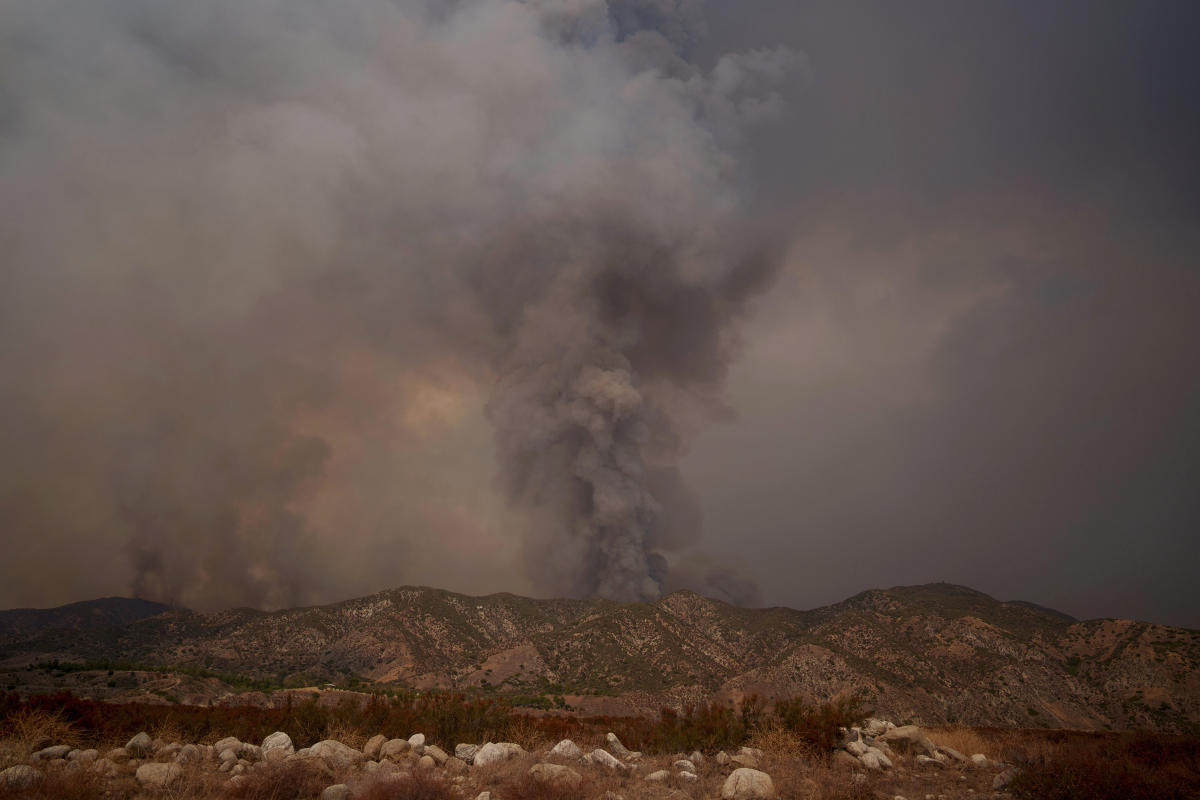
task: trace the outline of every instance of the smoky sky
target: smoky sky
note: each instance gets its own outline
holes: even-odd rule
[[[1196,39],[1200,13],[1184,2],[1012,4],[613,0],[80,2],[7,3],[0,18],[0,504],[6,551],[0,605],[48,605],[107,594],[137,594],[200,608],[327,602],[409,582],[463,591],[644,598],[681,586],[740,602],[814,607],[871,587],[944,580],[1086,616],[1125,616],[1200,627],[1193,566],[1200,561],[1200,358],[1200,243]]]

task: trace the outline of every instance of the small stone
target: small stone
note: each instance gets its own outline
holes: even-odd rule
[[[614,732],[610,732],[606,734],[606,742],[610,751],[619,758],[630,758],[633,754],[623,744]]]
[[[411,745],[407,740],[401,739],[392,739],[387,741],[382,745],[380,754],[381,758],[385,758],[393,760],[400,760],[400,758],[411,750]]]
[[[68,745],[58,745],[46,747],[40,750],[32,755],[32,759],[36,761],[57,759],[66,757],[71,751],[72,747]]]
[[[20,790],[28,788],[39,782],[43,777],[41,772],[28,765],[15,765],[0,772],[0,786],[7,788]]]
[[[426,745],[424,751],[425,755],[431,757],[438,766],[444,765],[449,757],[441,748],[435,745]]]
[[[475,800],[491,800],[491,796],[490,791],[482,791],[476,796]]]
[[[320,796],[320,800],[347,800],[350,796],[350,790],[348,784],[334,784],[323,790]]]
[[[997,791],[1005,789],[1012,781],[1019,772],[1014,768],[1009,768],[1000,773],[994,778],[992,788]]]
[[[558,789],[572,790],[577,789],[582,785],[583,778],[580,774],[568,767],[549,763],[540,763],[530,767],[529,774],[531,778],[541,784]]]
[[[444,767],[448,774],[455,776],[466,774],[469,771],[467,763],[461,759],[456,757],[449,757],[445,763]]]
[[[692,771],[683,771],[679,772],[678,777],[686,782],[695,782],[699,780],[698,775]]]
[[[583,755],[583,751],[570,739],[564,739],[554,746],[550,751],[550,755],[577,760]]]
[[[196,745],[188,743],[180,748],[175,757],[176,764],[185,765],[196,763],[201,760],[201,751]]]
[[[474,766],[482,766],[507,760],[519,756],[526,751],[518,744],[506,742],[496,743],[489,742],[484,744],[477,752],[474,759]]]
[[[867,752],[868,746],[861,741],[856,740],[848,741],[844,748],[845,751],[856,757],[860,757]]]
[[[287,733],[281,731],[277,731],[264,738],[260,749],[263,754],[275,749],[281,750],[288,754],[294,753],[295,749],[292,741],[290,737]]]
[[[704,757],[700,751],[695,750],[688,756],[688,760],[689,760],[698,765],[703,763]]]
[[[136,778],[140,784],[155,788],[167,788],[182,778],[182,769],[177,763],[147,763],[137,767]]]
[[[971,756],[970,759],[973,765],[980,768],[985,768],[988,766],[989,762],[986,756],[980,753],[976,753]]]
[[[659,782],[668,780],[671,776],[671,772],[664,770],[658,770],[647,775],[644,780],[652,782]]]
[[[608,752],[600,749],[595,749],[590,753],[591,763],[609,768],[613,770],[625,771],[628,767]]]
[[[678,771],[684,772],[683,771],[695,773],[696,771],[696,767],[694,763],[687,759],[681,759],[674,762],[673,766]]]
[[[722,800],[774,800],[776,793],[771,777],[767,773],[748,768],[740,768],[733,771],[726,780],[721,791]]]
[[[455,746],[455,757],[463,761],[468,764],[472,763],[479,749],[479,745],[471,744],[461,743]]]
[[[728,764],[730,760],[730,756],[726,752],[722,750],[717,753],[714,759],[717,764],[721,766],[724,766]]]
[[[363,749],[364,754],[368,759],[375,760],[379,760],[383,746],[388,740],[385,735],[379,734],[368,740]]]
[[[433,769],[436,765],[434,758],[428,755],[422,755],[418,761],[417,766],[422,769]]]
[[[423,755],[426,739],[425,735],[422,733],[416,733],[409,737],[408,741],[413,751],[418,755]]]
[[[144,758],[150,755],[154,751],[153,742],[149,736],[143,731],[133,736],[125,746],[125,750],[133,757],[140,758]]]
[[[924,755],[918,755],[915,760],[918,765],[923,766],[932,766],[941,769],[945,769],[945,764],[938,760]]]

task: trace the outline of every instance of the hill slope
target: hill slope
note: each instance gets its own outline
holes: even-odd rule
[[[867,591],[834,606],[803,612],[785,608],[743,609],[682,591],[652,603],[623,604],[602,600],[538,600],[507,594],[473,597],[422,587],[406,587],[326,606],[268,612],[240,609],[204,615],[180,609],[116,624],[22,631],[0,637],[0,654],[9,665],[41,658],[123,660],[149,664],[182,665],[298,683],[356,676],[367,681],[411,686],[621,696],[630,710],[718,698],[736,700],[744,695],[828,697],[846,691],[858,692],[880,712],[899,720],[1033,727],[1195,729],[1200,721],[1200,632],[1126,620],[1075,621],[1061,613],[1020,602],[1004,603],[965,587],[937,584]]]

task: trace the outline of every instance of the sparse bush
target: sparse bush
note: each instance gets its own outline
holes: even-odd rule
[[[1078,736],[1058,742],[1053,750],[1025,765],[1008,788],[1015,796],[1027,800],[1183,800],[1196,797],[1196,791],[1200,784],[1200,741],[1191,738],[1129,734],[1118,736]]]
[[[231,796],[240,800],[305,800],[319,796],[325,787],[336,781],[335,777],[322,763],[315,761],[288,761],[280,764],[263,766],[247,774],[245,780],[231,792]]]
[[[356,800],[454,800],[454,794],[450,785],[445,779],[427,771],[418,770],[404,775],[396,775],[367,780],[356,789],[355,796]]]

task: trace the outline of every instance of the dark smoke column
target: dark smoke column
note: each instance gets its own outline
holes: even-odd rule
[[[745,199],[737,192],[734,150],[742,127],[774,112],[773,84],[785,76],[795,56],[782,50],[724,56],[708,74],[683,58],[700,21],[698,3],[538,3],[546,35],[562,46],[603,62],[613,83],[601,106],[580,106],[563,125],[545,169],[556,177],[551,198],[537,196],[508,221],[476,275],[476,287],[498,333],[497,380],[487,407],[495,429],[502,481],[510,501],[529,513],[525,558],[535,584],[547,592],[633,601],[656,599],[664,588],[672,559],[693,559],[681,582],[703,592],[714,567],[692,553],[699,538],[699,515],[675,469],[682,442],[680,414],[701,419],[720,406],[719,392],[732,351],[733,329],[748,297],[766,284],[775,268],[763,236],[748,223]]]

